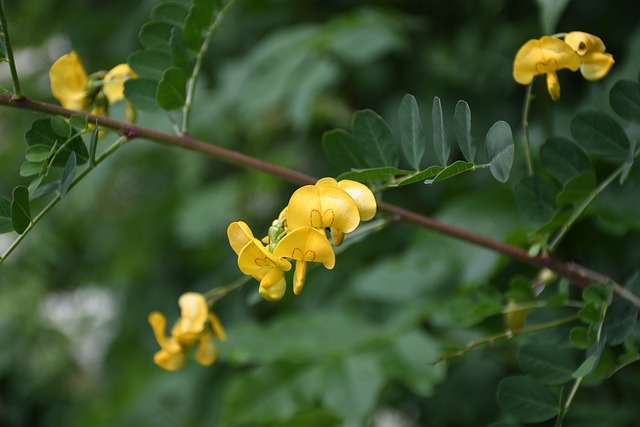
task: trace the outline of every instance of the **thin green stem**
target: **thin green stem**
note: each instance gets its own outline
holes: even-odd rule
[[[217,301],[221,299],[229,293],[241,287],[250,281],[251,276],[243,276],[238,279],[234,281],[227,285],[214,288],[204,294],[208,304],[213,305]]]
[[[203,60],[213,37],[216,31],[219,27],[224,17],[235,4],[237,0],[230,0],[224,8],[219,12],[214,21],[208,29],[200,49],[197,54],[193,70],[187,84],[187,89],[185,103],[183,110],[183,119],[181,131],[181,134],[186,134],[188,131],[189,121],[194,98],[196,85],[200,72]]]
[[[59,193],[32,219],[32,220],[22,234],[18,236],[0,257],[0,264],[2,264],[7,258],[18,246],[22,241],[33,229],[57,204],[62,198]],[[83,179],[99,164],[111,155],[129,139],[127,137],[121,136],[97,158],[93,166],[86,167],[81,173],[76,176],[70,185],[68,191],[70,190]]]
[[[434,365],[447,360],[464,355],[467,352],[481,345],[487,344],[503,338],[511,338],[516,335],[527,333],[534,332],[551,328],[574,321],[578,319],[578,315],[573,315],[553,321],[529,327],[522,328],[514,331],[515,330],[508,329],[498,334],[482,338],[469,343],[456,352],[445,355],[435,360],[432,364]]]
[[[533,99],[532,93],[532,89],[533,81],[527,87],[523,110],[522,120],[522,124],[524,139],[524,144],[525,156],[527,167],[528,174],[531,175],[533,174],[533,165],[530,148],[529,127],[528,121],[530,109],[531,104]]]
[[[626,162],[619,167],[596,188],[590,193],[574,211],[569,219],[564,224],[548,245],[549,252],[553,252],[569,230],[588,208],[595,199],[627,168]],[[640,151],[635,154],[636,158]]]
[[[8,29],[8,25],[4,7],[4,2],[0,0],[0,22],[2,26],[2,35],[5,42],[5,46],[7,54],[7,58],[10,68],[10,70],[14,87],[14,93],[13,98],[18,99],[22,97],[19,80],[16,68]]]
[[[561,410],[561,411],[556,420],[555,427],[561,427],[566,416],[578,390],[584,377],[578,377],[574,382],[569,394]]]

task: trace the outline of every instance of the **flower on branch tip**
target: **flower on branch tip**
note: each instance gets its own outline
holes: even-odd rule
[[[64,108],[88,112],[98,115],[108,115],[108,106],[124,99],[124,82],[128,79],[138,77],[127,64],[119,64],[107,72],[101,71],[88,75],[77,53],[73,51],[64,55],[54,62],[50,69],[51,92]],[[129,110],[132,106],[126,105]]]
[[[154,356],[154,362],[163,369],[173,371],[181,369],[186,361],[185,351],[198,343],[195,357],[197,362],[204,366],[209,366],[215,363],[217,352],[213,339],[225,340],[226,335],[220,321],[215,314],[209,311],[205,297],[201,294],[193,292],[182,294],[178,302],[181,309],[181,316],[172,328],[170,337],[165,335],[166,327],[166,318],[162,313],[155,311],[149,314],[148,319],[160,348]]]
[[[533,39],[528,41],[521,47],[517,53],[514,61],[513,74],[514,78],[518,83],[526,85],[530,84],[536,75],[546,74],[547,89],[551,97],[556,102],[560,96],[560,86],[556,72],[562,69],[569,69],[576,72],[580,67],[580,58],[574,49],[562,40],[555,37],[544,36],[539,39]]]
[[[581,64],[580,67],[581,74],[588,80],[594,81],[603,78],[609,71],[615,61],[610,53],[605,53],[606,47],[600,38],[592,34],[576,31],[567,34],[564,39],[567,44],[579,55]]]

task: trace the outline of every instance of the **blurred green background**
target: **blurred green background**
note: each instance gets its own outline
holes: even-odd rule
[[[225,239],[229,222],[242,219],[261,235],[297,187],[259,172],[241,169],[192,153],[135,139],[75,187],[0,268],[0,427],[35,426],[418,426],[481,426],[506,418],[494,400],[499,379],[518,370],[509,341],[474,351],[448,364],[431,365],[431,361],[471,340],[505,329],[499,315],[468,328],[481,314],[454,307],[453,301],[503,303],[502,294],[513,277],[531,279],[537,271],[484,250],[408,225],[396,225],[363,238],[339,254],[335,270],[313,269],[302,294],[273,305],[260,299],[253,281],[214,306],[230,337],[220,345],[220,362],[208,370],[192,362],[179,373],[165,373],[151,362],[157,346],[145,317],[152,310],[161,310],[172,320],[178,316],[177,298],[185,291],[205,292],[239,278],[235,255]],[[593,84],[572,73],[561,73],[562,99],[553,105],[539,85],[530,118],[533,153],[549,134],[568,135],[568,118],[585,105],[608,109],[608,90],[618,78],[637,79],[640,62],[640,28],[635,1],[570,1],[554,29],[543,31],[539,2],[507,0],[240,1],[224,21],[206,57],[190,131],[195,137],[316,176],[336,176],[339,172],[325,158],[320,143],[323,131],[349,127],[353,111],[371,107],[394,125],[402,95],[412,93],[419,101],[425,123],[429,123],[432,98],[438,95],[449,120],[459,98],[470,103],[474,138],[482,139],[493,122],[506,119],[520,140],[519,126],[525,89],[512,80],[512,60],[520,45],[547,32],[581,30],[599,35],[617,61],[609,77]],[[75,48],[89,72],[111,68],[140,47],[136,34],[157,1],[5,1],[24,94],[35,99],[51,101],[47,68],[60,56]],[[510,183],[501,186],[482,170],[432,187],[417,185],[384,193],[384,199],[487,236],[525,246],[531,227],[516,208],[510,188],[525,172],[519,151]],[[639,174],[637,167],[627,183],[637,196],[613,187],[567,237],[558,253],[623,281],[640,263]],[[581,390],[566,426],[637,426],[638,367],[632,366],[600,387]],[[4,108],[0,115],[0,194],[7,197],[15,186],[26,183],[17,173],[24,158],[24,133],[39,115]],[[166,116],[140,113],[139,123],[146,126],[171,132]],[[1,64],[2,87],[11,88],[7,64]],[[0,251],[9,246],[15,234],[0,235]],[[111,114],[118,119],[124,116],[120,105]],[[433,149],[426,156],[434,164]]]

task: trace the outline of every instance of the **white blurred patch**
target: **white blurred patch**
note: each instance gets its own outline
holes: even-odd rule
[[[101,370],[107,348],[115,336],[117,315],[119,310],[119,305],[116,297],[113,292],[107,289],[95,286],[87,286],[71,291],[52,292],[45,296],[40,306],[40,313],[43,323],[65,335],[70,340],[72,353],[77,363],[88,372],[97,373]]]

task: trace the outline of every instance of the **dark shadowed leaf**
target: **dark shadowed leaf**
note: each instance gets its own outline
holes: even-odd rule
[[[613,110],[621,117],[634,122],[640,125],[640,83],[628,80],[621,80],[614,85],[610,92],[610,103]]]
[[[572,380],[572,375],[578,366],[572,350],[567,348],[559,348],[556,346],[540,344],[525,344],[520,349],[518,356],[518,363],[523,372],[535,378],[544,384],[553,385],[558,385],[563,384]]]
[[[471,135],[471,114],[469,105],[461,99],[456,105],[454,116],[455,128],[455,133],[458,144],[461,151],[466,160],[470,162],[474,162],[476,151],[476,145]]]
[[[578,113],[571,122],[571,133],[576,142],[586,150],[591,153],[601,155],[616,160],[625,160],[628,154],[630,142],[626,134],[622,128],[612,117],[605,113],[597,110],[587,110]]]
[[[159,112],[159,107],[156,100],[156,93],[158,82],[147,78],[138,78],[134,79],[128,79],[124,85],[125,89],[124,91],[126,99],[132,103],[136,108],[142,111],[155,112]]]
[[[182,27],[185,19],[188,13],[188,7],[182,3],[171,1],[165,1],[154,6],[151,12],[151,16],[154,20],[163,21],[177,27]]]
[[[524,178],[514,187],[516,201],[522,212],[531,220],[536,223],[544,224],[551,220],[556,213],[557,209],[556,196],[559,189],[553,181],[539,174],[535,174]]]
[[[399,160],[396,142],[392,132],[389,126],[384,119],[372,110],[367,109],[358,111],[354,114],[353,121],[353,134],[355,139],[357,150],[361,155],[366,165],[370,167],[379,167],[388,166],[397,167]]]
[[[7,233],[15,230],[14,229],[11,217],[11,201],[1,196],[0,197],[0,234]]]
[[[342,129],[335,129],[324,133],[322,139],[323,148],[327,156],[331,162],[335,166],[340,170],[348,170],[354,168],[364,168],[365,164],[360,155],[357,151],[355,137],[350,133]]]
[[[637,307],[632,303],[625,299],[616,299],[609,307],[605,316],[603,327],[603,332],[606,334],[607,344],[613,346],[621,344],[634,330],[637,320]]]
[[[188,77],[185,73],[183,69],[176,67],[172,67],[164,71],[162,80],[158,83],[156,98],[159,106],[164,109],[171,110],[179,108],[183,106],[186,100],[186,86]]]
[[[171,35],[171,31],[174,26],[167,22],[159,21],[151,21],[142,25],[138,36],[139,40],[144,47],[149,48],[166,49],[169,45],[169,40]]]
[[[559,404],[560,400],[557,394],[533,378],[526,376],[516,376],[507,378],[501,381],[497,395],[497,400],[501,407],[522,422],[536,423],[548,420],[558,415],[560,409]]]
[[[75,153],[72,153],[67,160],[67,162],[62,175],[60,187],[59,189],[61,199],[65,196],[71,184],[72,184],[77,166],[77,163]]]
[[[158,81],[162,78],[164,71],[172,65],[172,60],[170,55],[165,50],[155,49],[141,49],[130,54],[127,61],[132,70],[137,73],[139,77]]]
[[[596,178],[594,173],[590,171],[577,175],[567,182],[563,189],[557,195],[556,199],[559,206],[563,206],[576,203],[582,200],[594,191],[596,184]]]
[[[13,189],[11,207],[11,218],[13,227],[18,234],[22,234],[24,232],[31,222],[31,217],[29,199],[29,193],[27,187],[23,186],[18,186]]]
[[[577,144],[568,138],[558,137],[554,137],[547,140],[540,150],[540,159],[543,166],[555,179],[562,183],[565,183],[576,176],[584,172],[593,171],[593,167],[591,161],[585,151]]]
[[[399,114],[400,142],[403,152],[409,164],[417,170],[420,170],[420,164],[424,154],[426,141],[425,135],[423,129],[418,106],[415,98],[411,94],[406,94],[403,99],[400,108]]]
[[[448,143],[445,130],[442,108],[440,98],[436,96],[433,101],[432,110],[433,143],[434,145],[436,156],[441,164],[446,166],[450,152],[450,146]]]

